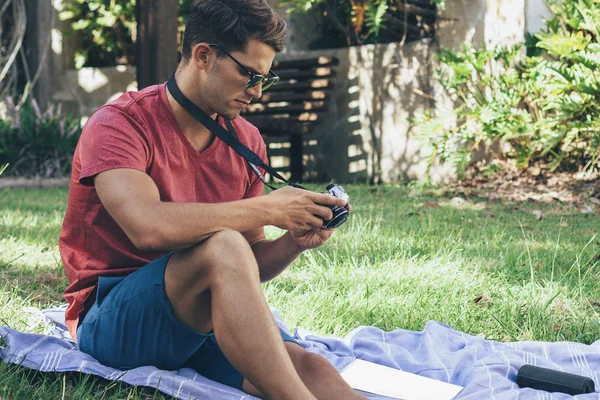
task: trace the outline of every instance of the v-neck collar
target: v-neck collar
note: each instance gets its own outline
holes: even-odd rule
[[[198,152],[186,136],[180,127],[170,106],[167,94],[166,83],[159,86],[161,101],[165,115],[173,129],[185,147],[193,158],[195,160],[199,162],[203,161],[212,156],[217,148],[221,145],[222,141],[217,136],[213,134],[214,137],[211,143],[207,148],[200,152]],[[223,118],[221,116],[217,116],[217,121],[221,126],[225,127]]]

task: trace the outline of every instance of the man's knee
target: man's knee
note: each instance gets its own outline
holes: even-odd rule
[[[239,260],[247,260],[254,255],[248,243],[241,233],[231,230],[223,230],[216,233],[204,241],[190,248],[175,253],[167,265],[167,276],[171,275],[178,278],[175,280],[184,284],[204,281],[211,278],[215,271],[221,274],[227,274],[228,269],[243,268],[243,264]]]
[[[222,230],[215,233],[207,239],[203,244],[207,252],[211,252],[218,256],[222,256],[229,252],[243,251],[252,250],[244,237],[240,232],[232,230]]]
[[[203,243],[196,247],[194,251],[198,253],[198,257],[193,257],[203,268],[207,268],[209,274],[212,278],[221,277],[227,277],[232,274],[236,276],[251,274],[258,274],[258,270],[252,249],[247,241],[241,233],[233,230],[224,230],[215,233]]]

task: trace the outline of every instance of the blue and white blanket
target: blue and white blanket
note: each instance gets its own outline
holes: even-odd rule
[[[495,399],[499,400],[528,399],[556,400],[570,398],[585,400],[600,400],[600,340],[590,345],[568,342],[547,343],[543,342],[528,342],[500,343],[456,331],[441,323],[429,321],[420,333],[399,329],[388,333],[373,327],[359,327],[342,339],[318,336],[299,328],[295,330],[294,337],[309,351],[321,354],[340,371],[357,358],[465,387],[456,399],[469,400]],[[42,371],[77,371],[131,384],[153,387],[176,398],[245,399],[254,398],[239,391],[209,380],[186,368],[175,371],[164,371],[150,366],[137,368],[129,371],[120,371],[102,365],[91,357],[79,351],[71,339],[64,323],[64,308],[43,311],[40,315],[51,328],[48,335],[25,333],[0,326],[0,335],[6,343],[0,349],[0,357],[7,362]],[[534,390],[526,388],[521,389],[515,384],[517,370],[525,363],[591,377],[596,384],[596,393],[576,396]],[[287,331],[278,315],[274,312],[278,324]]]

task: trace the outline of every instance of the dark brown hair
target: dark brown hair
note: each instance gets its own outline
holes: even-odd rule
[[[267,4],[266,0],[194,0],[187,18],[182,48],[182,59],[187,62],[190,58],[193,47],[199,43],[214,43],[228,51],[245,51],[249,40],[254,39],[262,42],[270,46],[277,52],[283,51],[283,42],[287,31],[286,24],[276,11]]]

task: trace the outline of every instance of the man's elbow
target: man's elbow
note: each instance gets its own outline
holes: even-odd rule
[[[144,251],[156,251],[164,249],[166,246],[166,241],[164,235],[160,229],[155,229],[151,227],[144,227],[132,232],[128,235],[134,246],[138,249]]]

